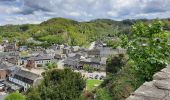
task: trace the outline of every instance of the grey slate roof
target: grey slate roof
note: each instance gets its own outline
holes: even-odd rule
[[[54,53],[56,52],[52,49],[47,49],[42,52],[46,54],[50,53]]]
[[[0,69],[3,70],[1,69],[5,70],[9,69],[15,66],[13,66],[13,65],[8,63],[0,62]]]
[[[8,67],[8,66],[2,63],[0,63],[0,69],[7,69]]]
[[[42,60],[49,60],[54,58],[52,57],[51,57],[44,55],[43,56],[39,55],[37,56],[28,58],[28,60],[33,60],[37,61]]]
[[[1,83],[5,84],[8,88],[9,86],[12,90],[16,91],[21,89],[23,87],[21,86],[16,84],[7,80]]]
[[[20,69],[18,70],[14,73],[14,77],[16,75],[32,80],[34,80],[40,77],[41,76],[34,73]]]
[[[100,65],[100,58],[98,58],[92,57],[94,58],[82,59],[81,62],[84,62],[95,63],[99,63]]]
[[[107,57],[102,57],[100,63],[104,65],[106,65],[107,59]]]

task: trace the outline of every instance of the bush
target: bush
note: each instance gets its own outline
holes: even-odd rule
[[[111,96],[108,91],[104,88],[100,88],[96,90],[96,100],[113,100]]]
[[[5,100],[25,100],[25,96],[24,96],[18,92],[13,92],[15,93],[12,93],[7,96],[6,96]]]
[[[37,67],[42,67],[42,64],[37,64]]]
[[[136,66],[132,60],[129,60],[118,72],[113,75],[112,74],[107,76],[107,79],[103,82],[101,86],[107,90],[107,92],[108,90],[111,96],[112,96],[112,100],[123,100],[127,98],[130,94],[131,93],[136,89],[142,84],[144,84],[142,83],[146,81],[142,79],[136,71],[134,67]]]
[[[126,63],[127,59],[126,55],[127,56],[128,55],[120,54],[119,55],[115,55],[110,57],[107,59],[106,72],[109,73],[114,74],[118,72]]]

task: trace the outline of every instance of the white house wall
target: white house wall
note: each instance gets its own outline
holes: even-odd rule
[[[10,77],[9,76],[9,81],[13,82],[24,87],[24,90],[27,90],[30,86],[30,85],[17,79]]]

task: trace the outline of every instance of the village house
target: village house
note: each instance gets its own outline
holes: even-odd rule
[[[39,46],[35,46],[37,47],[33,47],[31,51],[34,52],[38,52],[46,50],[45,49]]]
[[[63,54],[69,55],[67,54],[71,53],[71,47],[68,46],[68,47],[63,48]]]
[[[30,57],[27,59],[27,63],[26,67],[29,68],[39,68],[43,67],[47,64],[49,63],[53,63],[54,61],[54,57],[52,57],[44,55],[43,56],[41,55],[37,55],[39,56]]]
[[[24,91],[25,91],[32,86],[35,86],[39,84],[42,79],[42,77],[41,76],[31,72],[20,69],[18,69],[13,72],[11,74],[8,79],[9,80],[5,82],[8,83],[6,82],[10,83],[11,82],[20,86],[21,86],[21,89],[22,87]]]
[[[95,41],[94,50],[95,48],[106,47],[106,43],[105,45],[102,41],[97,40],[99,41]]]
[[[71,49],[71,52],[77,52],[81,49],[80,48],[79,46],[73,46],[69,49]]]
[[[26,66],[27,62],[27,59],[30,57],[20,57],[20,59],[18,59],[18,65],[21,66],[21,65]]]
[[[55,50],[55,51],[59,49],[59,45],[57,44],[55,44],[49,47],[49,49],[51,49]]]
[[[2,65],[0,68],[0,80],[2,80],[6,79],[7,74],[8,74],[6,70],[7,69],[2,68]]]
[[[6,62],[7,60],[7,62],[15,65],[19,65],[19,63],[18,62],[20,58],[18,57],[20,56],[6,56],[4,58]]]
[[[2,44],[8,44],[9,43],[8,39],[3,39],[2,42]]]
[[[93,68],[101,70],[105,70],[105,66],[106,66],[104,59],[102,59],[102,62],[100,57],[87,57],[89,58],[84,57],[79,54],[75,53],[70,53],[72,54],[68,54],[68,59],[67,57],[64,61],[64,66],[67,67],[71,68],[75,70],[82,70],[85,65],[88,65]]]
[[[87,52],[89,58],[90,57],[100,57],[100,50],[98,49],[94,49],[90,50]]]
[[[82,55],[80,56],[84,58],[85,56],[85,58],[89,57],[88,52],[88,50],[83,48],[82,48],[77,52],[76,53],[80,55]]]
[[[16,44],[7,44],[9,45],[5,45],[4,48],[4,52],[6,52],[17,51],[17,47]]]
[[[19,57],[19,52],[4,52],[0,53],[0,59],[1,57],[0,61],[5,61],[9,63],[11,63],[17,65],[18,65]]]
[[[0,45],[0,52],[4,52],[4,46],[2,45]]]
[[[29,51],[28,53],[28,57],[33,56],[37,56],[43,54],[43,51]]]
[[[104,71],[105,71],[105,67],[106,65],[101,62],[101,58],[88,58],[84,59],[81,59],[79,63],[84,69],[84,66],[88,65],[89,66],[97,70]]]
[[[26,46],[20,46],[19,49],[20,53],[22,51],[27,51],[28,49],[28,47]]]
[[[56,53],[53,49],[47,49],[42,52],[48,56],[53,57],[54,57]]]
[[[20,54],[19,51],[11,51],[13,52],[9,52],[9,56],[17,56],[17,58]]]
[[[67,58],[62,62],[64,62],[64,66],[67,67],[71,68],[72,69],[81,69],[79,63],[80,59],[80,55],[72,54],[70,54],[68,58]]]
[[[5,80],[9,74],[8,69],[12,66],[9,66],[3,62],[0,62],[0,80]]]
[[[66,57],[66,55],[64,54],[55,54],[54,59],[59,60],[65,59]]]
[[[61,54],[63,54],[63,50],[65,47],[65,45],[60,45],[58,46],[58,50],[59,50]]]
[[[54,50],[56,54],[63,54],[64,50],[64,48],[68,48],[67,47],[66,45],[61,45],[55,44],[51,46],[47,49],[51,49]],[[66,50],[65,52],[67,52]]]
[[[113,54],[114,52],[114,50],[112,48],[108,47],[96,47],[93,49],[88,51],[88,52],[89,57],[107,57]]]

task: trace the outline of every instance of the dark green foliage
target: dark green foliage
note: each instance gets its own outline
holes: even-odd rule
[[[102,89],[105,89],[110,92],[107,92],[109,96],[110,94],[112,98],[112,100],[125,100],[125,98],[127,98],[130,94],[131,93],[135,90],[142,84],[144,84],[142,83],[146,81],[144,80],[142,80],[139,76],[137,72],[135,71],[134,66],[135,68],[135,64],[132,60],[128,60],[122,68],[116,73],[112,74],[108,74],[107,78],[105,80],[102,84],[102,86],[101,84]]]
[[[94,100],[94,93],[90,91],[84,91],[80,98],[77,100]]]
[[[25,100],[25,96],[24,96],[21,94],[17,92],[13,92],[15,93],[12,93],[7,96],[6,96],[5,100]]]
[[[108,91],[104,88],[100,88],[96,90],[96,100],[113,100],[111,96]]]
[[[130,93],[136,89],[136,84],[137,86],[141,85],[140,81],[138,80],[137,79],[136,74],[133,68],[134,66],[134,65],[133,61],[127,60],[128,58],[122,55],[115,55],[117,56],[110,57],[107,61],[107,67],[106,69],[107,73],[107,77],[101,85],[101,88],[109,92],[105,92],[108,93],[108,97],[110,95],[112,98],[112,100],[124,100],[129,94]]]
[[[49,69],[57,68],[57,64],[55,63],[48,63],[47,66],[48,70]]]
[[[130,58],[134,60],[137,66],[136,65],[136,70],[140,72],[139,73],[146,81],[151,80],[154,73],[160,70],[165,67],[168,62],[169,61],[167,61],[170,56],[170,51],[169,53],[170,48],[168,45],[170,42],[168,41],[170,38],[170,34],[164,31],[163,28],[163,23],[160,21],[154,21],[154,22],[150,24],[138,23],[133,26],[133,33],[128,45],[128,53],[130,57]]]
[[[121,41],[119,38],[115,38],[113,39],[108,39],[107,38],[106,43],[108,47],[113,47],[111,48],[116,49],[119,45],[120,47]]]
[[[42,64],[37,64],[37,67],[43,67]]]
[[[50,70],[44,73],[43,75],[44,79],[41,85],[38,86],[38,88],[36,88],[30,91],[27,96],[28,100],[30,100],[36,98],[39,100],[39,96],[41,99],[42,100],[75,100],[79,98],[82,92],[85,87],[85,81],[83,77],[82,77],[80,73],[76,73],[74,72],[70,69],[58,70],[60,69],[56,69],[54,70]],[[35,93],[37,94],[34,94]]]
[[[26,25],[21,25],[20,28],[20,30],[24,32],[25,31],[29,29],[29,25],[25,24]]]
[[[33,88],[31,88],[27,91],[28,93],[26,97],[26,100],[41,100],[41,98],[37,90]]]
[[[126,63],[127,59],[124,54],[118,54],[120,55],[115,55],[108,58],[107,61],[106,72],[109,73],[113,74],[118,72]]]
[[[101,69],[95,68],[87,64],[86,63],[83,67],[83,70],[90,72],[99,71]]]

